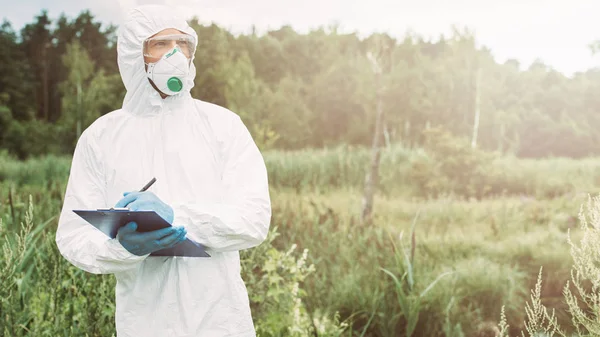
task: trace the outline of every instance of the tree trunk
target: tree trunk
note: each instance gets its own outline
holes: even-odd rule
[[[482,69],[478,68],[476,80],[475,97],[475,109],[472,139],[471,146],[474,149],[477,145],[477,140],[479,127],[480,115],[480,88],[481,74],[481,70]]]
[[[385,147],[388,148],[391,146],[391,137],[390,132],[389,132],[387,123],[384,123],[383,129],[383,133],[385,141]]]
[[[49,87],[48,68],[48,60],[47,53],[48,43],[44,43],[44,45],[42,49],[43,53],[42,57],[43,73],[43,81],[42,85],[43,89],[43,117],[44,121],[49,121],[49,90],[48,85]]]
[[[500,153],[505,154],[505,145],[504,147],[505,139],[505,125],[503,121],[500,125],[500,133],[498,149]]]
[[[378,183],[378,174],[379,170],[381,146],[380,144],[382,136],[383,122],[383,106],[381,94],[381,74],[377,74],[377,105],[375,131],[373,139],[371,154],[371,161],[370,168],[367,172],[365,180],[365,186],[362,205],[362,215],[361,219],[362,223],[367,223],[371,222],[372,217],[374,193]]]
[[[412,136],[410,127],[411,127],[410,121],[411,120],[407,119],[404,124],[404,133],[402,137],[403,137],[405,145],[407,148],[411,148],[412,149],[414,141],[413,137]]]

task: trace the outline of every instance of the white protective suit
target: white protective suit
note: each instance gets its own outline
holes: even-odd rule
[[[189,91],[162,99],[149,83],[145,73],[142,46],[145,39],[166,28],[173,28],[197,36],[184,19],[178,18],[163,6],[140,6],[130,12],[129,20],[120,27],[118,38],[118,66],[127,91],[122,108],[100,117],[82,133],[74,152],[66,193],[56,235],[57,246],[64,258],[77,267],[94,274],[114,274],[117,280],[116,293],[116,323],[117,337],[212,337],[255,336],[246,287],[240,275],[239,251],[259,245],[267,237],[271,217],[271,208],[266,168],[262,157],[249,132],[238,116],[225,108],[192,98]],[[174,209],[174,226],[185,226],[188,237],[208,247],[209,258],[137,256],[129,252],[115,239],[111,239],[73,213],[74,209],[112,208],[126,191],[138,191],[154,176],[158,179],[149,190]],[[192,68],[190,81],[195,77],[196,69]]]

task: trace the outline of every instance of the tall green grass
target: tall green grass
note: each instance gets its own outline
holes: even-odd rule
[[[575,217],[584,198],[560,198],[553,200],[530,200],[518,198],[492,199],[478,202],[449,199],[421,202],[392,197],[380,197],[376,201],[378,215],[373,226],[363,226],[358,221],[360,214],[360,194],[349,191],[340,191],[327,194],[307,194],[300,196],[294,193],[277,192],[274,222],[279,224],[283,239],[279,242],[284,245],[291,242],[309,248],[317,273],[307,281],[307,300],[311,306],[338,310],[347,316],[354,315],[355,329],[360,330],[369,322],[368,336],[404,336],[407,319],[397,298],[397,284],[379,268],[386,268],[399,279],[407,270],[401,243],[414,255],[411,264],[414,279],[413,294],[420,294],[443,273],[452,272],[438,281],[420,300],[420,316],[412,336],[443,336],[450,326],[460,326],[465,336],[476,336],[479,330],[494,324],[500,316],[500,309],[504,304],[511,327],[516,330],[523,327],[524,314],[523,309],[528,289],[534,286],[539,268],[543,266],[547,273],[546,287],[543,299],[551,301],[561,297],[562,288],[568,279],[572,260],[566,238],[568,228],[577,236]],[[414,240],[409,234],[414,220]],[[559,309],[565,307],[560,303],[555,303]],[[391,319],[396,315],[400,315],[398,320]]]
[[[577,212],[589,193],[595,193],[599,160],[572,161],[561,159],[534,161],[500,158],[493,164],[514,178],[513,195],[476,200],[454,195],[448,190],[447,196],[427,199],[418,194],[420,186],[409,178],[416,168],[412,164],[428,156],[423,152],[394,148],[386,150],[382,158],[382,192],[376,195],[373,222],[370,226],[359,223],[362,180],[368,157],[368,150],[339,148],[331,150],[288,153],[268,152],[265,156],[270,175],[273,207],[273,230],[267,242],[257,248],[242,252],[243,278],[248,284],[256,326],[262,336],[313,336],[316,329],[320,336],[407,336],[407,327],[413,328],[411,336],[424,337],[483,336],[486,331],[495,331],[502,306],[514,336],[523,326],[528,290],[534,287],[539,268],[543,265],[546,277],[541,299],[558,309],[560,323],[568,329],[569,318],[564,312],[566,305],[561,301],[563,286],[568,279],[572,260],[566,238],[567,229],[577,238]],[[109,276],[89,275],[69,265],[57,252],[53,237],[69,167],[69,158],[48,157],[22,162],[4,158],[0,165],[0,217],[2,224],[1,239],[12,253],[0,256],[0,266],[17,265],[17,270],[4,272],[0,328],[6,336],[45,335],[111,336],[113,332],[113,279]]]
[[[64,166],[65,160],[45,158],[26,162],[4,161],[2,165],[5,179],[0,184],[0,249],[0,332],[5,336],[114,336],[114,278],[110,275],[91,275],[70,265],[58,252],[54,240],[58,216],[61,208],[68,171]],[[347,336],[351,331],[335,312],[327,312],[317,308],[308,309],[303,302],[305,295],[303,280],[313,272],[313,266],[306,264],[307,252],[292,250],[288,247],[284,250],[276,250],[271,242],[278,236],[274,225],[266,242],[254,249],[242,252],[243,277],[246,281],[251,297],[256,330],[262,336],[301,336],[312,335],[317,331],[320,336],[336,337]],[[21,172],[39,172],[41,177],[31,178]]]
[[[488,185],[495,196],[507,195],[543,198],[600,192],[600,159],[594,158],[571,160],[564,158],[556,158],[537,160],[525,160],[512,157],[497,157],[490,159],[480,159],[490,166],[471,168],[478,179],[465,182],[477,186]],[[270,187],[277,190],[288,189],[299,193],[314,192],[323,193],[338,189],[362,189],[370,157],[370,149],[342,146],[337,148],[317,150],[303,150],[291,152],[275,151],[264,152],[264,156],[268,171]],[[379,194],[412,197],[428,197],[423,191],[434,188],[426,184],[436,184],[436,197],[455,194],[459,197],[455,180],[458,173],[434,167],[440,163],[440,156],[449,160],[460,160],[460,154],[428,153],[421,149],[411,150],[395,145],[383,150],[381,156]],[[21,163],[0,152],[0,181],[9,182],[15,186],[33,185],[38,186],[50,186],[63,181],[68,174],[71,158],[50,156],[31,159]]]

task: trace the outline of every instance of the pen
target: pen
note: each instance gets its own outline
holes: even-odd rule
[[[145,191],[153,185],[156,180],[155,176],[151,181],[146,184],[140,191],[140,192],[144,192]]]

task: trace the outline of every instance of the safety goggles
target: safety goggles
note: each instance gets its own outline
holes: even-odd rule
[[[177,45],[186,57],[191,58],[196,48],[196,42],[193,36],[186,34],[170,34],[172,35],[167,35],[152,37],[145,40],[143,46],[143,54],[147,57],[159,59],[163,57],[165,53],[169,52]]]

